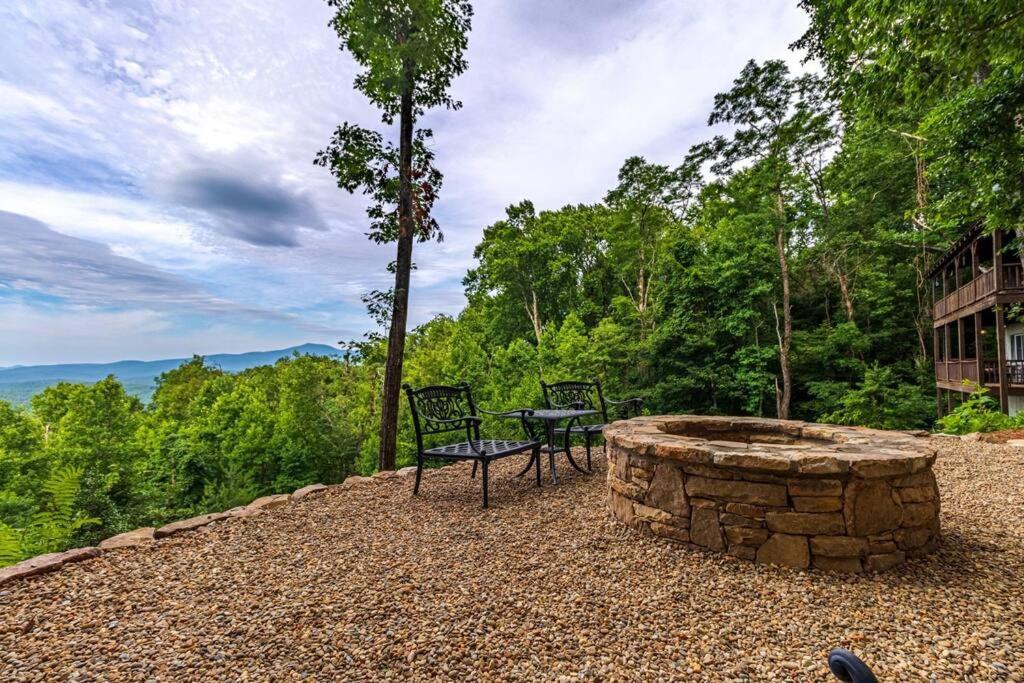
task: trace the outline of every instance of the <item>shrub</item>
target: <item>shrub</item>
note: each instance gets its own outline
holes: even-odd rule
[[[938,426],[944,433],[961,435],[976,432],[988,432],[1011,428],[1019,424],[1021,420],[1015,420],[1000,411],[998,402],[991,396],[986,389],[980,387],[971,393],[967,400],[938,421]]]

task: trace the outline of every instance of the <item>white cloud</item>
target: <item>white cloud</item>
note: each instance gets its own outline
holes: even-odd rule
[[[43,3],[15,0],[0,7],[0,74],[0,209],[39,219],[60,233],[106,245],[112,253],[183,278],[205,291],[243,307],[277,308],[316,326],[333,326],[341,337],[356,337],[372,323],[358,312],[360,292],[387,287],[394,247],[373,245],[365,237],[364,198],[345,195],[312,159],[342,120],[380,128],[379,115],[351,85],[357,69],[328,27],[331,9],[319,0],[226,0],[212,4],[157,0],[146,3]],[[786,49],[806,25],[795,0],[680,2],[676,0],[515,0],[479,0],[476,6],[467,72],[454,83],[464,110],[429,113],[424,123],[434,128],[438,163],[447,178],[436,210],[446,236],[445,243],[416,245],[414,284],[411,325],[439,312],[456,312],[463,303],[460,282],[484,227],[500,217],[505,205],[530,197],[541,209],[599,200],[613,183],[620,163],[636,153],[671,164],[708,133],[704,124],[714,93],[726,89],[747,59],[777,57],[798,61]],[[179,193],[181,178],[207,178],[226,173],[235,187],[276,197],[274,221],[196,192]],[[125,357],[175,338],[179,356],[193,352],[189,329],[213,329],[208,322],[192,322],[180,337],[131,327],[103,348],[122,347]],[[54,348],[54,360],[75,360],[72,350]],[[0,310],[0,331],[11,330],[8,307]],[[281,337],[302,334],[298,327],[282,325]],[[76,310],[74,320],[88,327],[88,313]],[[249,344],[240,332],[231,339]]]

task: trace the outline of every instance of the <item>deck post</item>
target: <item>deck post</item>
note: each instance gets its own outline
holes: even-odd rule
[[[974,344],[977,367],[977,381],[980,388],[985,386],[984,366],[983,337],[981,333],[982,327],[982,313],[977,311],[974,315],[974,336],[975,340]]]
[[[997,293],[1002,291],[1004,283],[1003,261],[1002,250],[1002,234],[1001,230],[997,229],[992,232],[993,248],[993,267],[995,271],[995,289]]]
[[[997,355],[999,378],[999,399],[1001,412],[1008,413],[1008,399],[1009,391],[1006,353],[1005,332],[1005,314],[1004,307],[1000,304],[995,305],[996,323],[996,333]]]

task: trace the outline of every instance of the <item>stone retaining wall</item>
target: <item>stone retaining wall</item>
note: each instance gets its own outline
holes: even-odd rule
[[[343,483],[333,486],[314,484],[303,487],[290,494],[278,494],[260,497],[248,504],[223,512],[210,513],[170,523],[158,528],[146,527],[123,533],[104,540],[96,547],[78,548],[56,553],[47,554],[27,559],[17,564],[0,568],[0,585],[14,580],[56,571],[66,565],[94,558],[114,550],[149,545],[168,537],[227,520],[245,518],[279,508],[334,488],[344,491],[357,487],[375,484],[391,479],[409,477],[415,474],[416,467],[408,467],[395,471],[380,471],[371,477],[355,476],[348,477]]]
[[[932,468],[936,452],[923,435],[777,420],[686,416],[639,417],[606,427],[610,511],[614,518],[644,533],[760,563],[850,572],[883,570],[933,550],[939,539],[939,494]]]

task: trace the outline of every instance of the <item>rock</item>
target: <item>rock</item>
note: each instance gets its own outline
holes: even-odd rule
[[[660,441],[653,450],[656,457],[685,463],[702,464],[710,464],[713,460],[713,454],[710,448],[680,441]]]
[[[904,515],[902,521],[902,527],[914,527],[931,526],[935,524],[937,517],[937,509],[933,502],[926,502],[924,503],[908,503],[903,506],[903,511]]]
[[[799,512],[833,512],[842,510],[842,502],[840,498],[824,497],[801,497],[792,497],[793,508]]]
[[[397,471],[391,470],[381,470],[371,475],[373,479],[384,480],[395,478],[397,478],[400,476]]]
[[[810,564],[810,555],[807,537],[775,533],[763,544],[758,549],[756,555],[756,562],[760,564],[775,564],[800,569],[807,569]]]
[[[899,527],[903,517],[903,510],[893,490],[887,482],[875,480],[871,481],[855,480],[847,486],[844,509],[847,531],[851,536],[867,536],[893,530]]]
[[[891,540],[889,541],[877,541],[869,542],[868,547],[868,554],[886,554],[895,552],[899,549],[895,542]]]
[[[868,543],[867,539],[847,536],[818,536],[810,538],[810,548],[815,557],[822,556],[837,558],[859,557],[868,551]]]
[[[811,451],[801,454],[796,467],[797,471],[803,474],[821,474],[825,475],[844,474],[849,470],[850,466],[849,462],[827,453],[818,453]]]
[[[720,515],[720,522],[725,525],[753,528],[761,528],[765,525],[762,520],[752,518],[725,512]]]
[[[838,513],[769,512],[766,516],[767,525],[770,530],[781,533],[814,535],[823,534],[843,534],[846,530],[846,526],[843,516]]]
[[[772,472],[789,472],[793,467],[793,461],[785,455],[752,451],[737,453],[719,453],[714,456],[714,464],[721,467],[731,467],[749,470]]]
[[[900,499],[904,504],[909,503],[929,502],[935,499],[937,494],[934,486],[928,485],[923,486],[909,487],[897,489]]]
[[[609,507],[614,518],[623,523],[630,526],[635,525],[635,517],[633,508],[634,504],[632,500],[622,495],[616,491],[613,490],[609,492]]]
[[[729,541],[730,547],[734,544],[751,546],[756,547],[761,545],[770,537],[771,532],[765,529],[736,526],[724,526],[726,536]]]
[[[667,523],[672,520],[672,515],[660,509],[652,507],[639,503],[634,503],[633,507],[634,515],[641,520],[649,522],[656,522]]]
[[[980,432],[975,432],[967,434],[960,436],[961,440],[971,442],[975,442],[980,441],[982,436]]]
[[[650,485],[647,491],[645,500],[646,504],[678,516],[690,516],[690,506],[684,488],[685,478],[681,470],[663,462],[656,469]]]
[[[1024,448],[1024,439],[1010,439],[1005,442],[1006,446],[1017,448]]]
[[[932,528],[916,528],[914,529],[900,529],[895,532],[895,541],[899,549],[906,550],[912,550],[926,546],[931,541],[934,534]]]
[[[843,486],[841,480],[829,479],[796,479],[790,481],[788,485],[788,490],[790,495],[796,497],[837,497],[842,495],[843,491]]]
[[[257,498],[246,506],[246,510],[250,511],[262,509],[271,510],[287,505],[290,500],[290,494],[274,494]]]
[[[651,522],[650,527],[651,531],[657,536],[680,542],[686,543],[690,541],[690,536],[688,530],[657,522]]]
[[[757,548],[743,545],[735,544],[737,545],[730,545],[726,552],[726,554],[746,560],[754,561],[756,557]]]
[[[720,528],[717,511],[705,508],[692,509],[690,528],[691,543],[717,551],[725,550],[725,544]]]
[[[654,473],[653,470],[641,467],[630,466],[630,480],[643,488],[647,489]]]
[[[711,479],[695,476],[689,476],[686,481],[686,493],[692,497],[719,498],[727,501],[770,506],[785,506],[787,502],[787,494],[786,487],[781,485],[738,481]]]
[[[352,475],[345,479],[340,486],[340,490],[347,490],[368,484],[374,483],[375,481],[372,477],[368,477],[356,475]]]
[[[609,486],[615,492],[621,495],[634,500],[640,501],[644,500],[645,490],[641,487],[633,483],[614,478],[610,478]]]
[[[859,477],[868,478],[879,478],[910,474],[913,470],[913,462],[911,458],[904,456],[890,456],[889,455],[866,455],[859,459],[853,461],[850,465],[851,471]],[[925,460],[922,456],[919,460]]]
[[[859,573],[863,571],[863,567],[861,561],[854,557],[845,557],[841,558],[825,557],[815,555],[813,561],[813,566],[818,569],[842,573]]]
[[[170,523],[159,528],[154,533],[154,537],[158,539],[163,538],[186,531],[194,530],[220,520],[232,517],[229,513],[222,512],[220,513],[212,513]]]
[[[0,585],[14,580],[38,575],[55,571],[67,564],[78,562],[97,557],[103,554],[103,550],[96,547],[84,547],[61,552],[45,554],[25,560],[17,564],[0,569]]]
[[[904,551],[896,551],[896,552],[885,554],[879,554],[869,555],[866,559],[864,568],[868,571],[882,571],[893,567],[903,563],[906,558]]]
[[[894,479],[890,483],[895,486],[900,488],[925,486],[934,487],[936,483],[934,473],[930,471],[924,471]]]
[[[326,486],[322,484],[316,483],[298,489],[291,494],[291,501],[299,501],[307,497],[321,493],[327,490]]]
[[[757,506],[741,503],[728,503],[725,507],[726,512],[733,514],[763,520],[765,516],[766,512],[765,508]]]
[[[397,476],[404,477],[415,476],[417,468],[417,466],[408,466],[397,470]]]
[[[119,548],[132,547],[154,543],[154,535],[155,529],[152,527],[145,527],[116,535],[106,539],[99,544],[100,549],[105,551]]]
[[[740,477],[726,470],[709,465],[691,464],[682,464],[682,470],[688,475],[693,475],[707,478],[728,480],[739,479]]]

